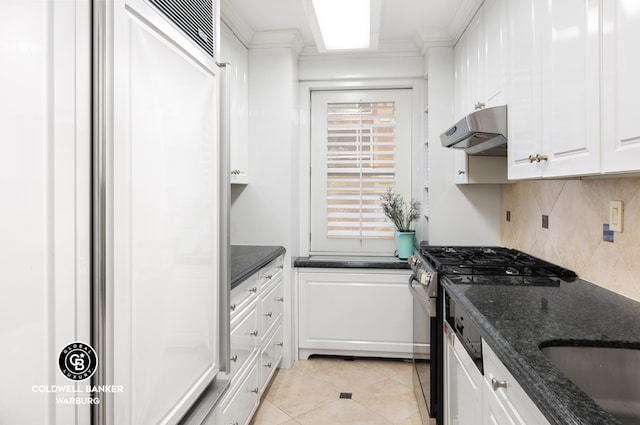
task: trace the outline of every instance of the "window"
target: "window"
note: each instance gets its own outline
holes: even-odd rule
[[[380,203],[380,195],[390,189],[410,199],[411,189],[411,90],[355,90],[351,91],[322,91],[312,92],[311,153],[312,174],[311,179],[311,251],[315,253],[330,252],[361,253],[386,253],[391,255],[395,249],[393,224],[384,216]]]

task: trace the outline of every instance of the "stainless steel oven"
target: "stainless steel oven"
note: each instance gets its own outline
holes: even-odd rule
[[[438,424],[443,423],[438,419],[439,411],[439,406],[442,396],[438,379],[442,379],[442,371],[440,365],[440,351],[438,343],[439,331],[442,321],[438,300],[439,285],[437,272],[417,252],[407,260],[412,268],[413,272],[409,280],[409,289],[413,297],[413,372],[414,390],[423,422],[428,423],[429,418],[435,418]]]

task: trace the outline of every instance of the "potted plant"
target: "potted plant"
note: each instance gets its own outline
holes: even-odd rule
[[[416,220],[420,215],[420,202],[412,198],[410,203],[405,202],[402,195],[394,193],[390,190],[381,196],[383,212],[394,224],[396,228],[397,254],[398,258],[402,259],[406,259],[413,254],[415,231],[412,227],[412,222]]]

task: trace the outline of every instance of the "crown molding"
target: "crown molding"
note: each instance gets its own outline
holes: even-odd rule
[[[300,35],[299,30],[292,30],[263,31],[254,33],[253,37],[249,45],[250,48],[268,48],[281,47],[292,48],[296,55],[299,55],[302,51],[304,47],[304,43]]]
[[[448,29],[450,35],[455,44],[466,29],[469,24],[482,5],[484,4],[484,0],[473,0],[466,2],[462,2],[456,11]]]
[[[254,35],[253,29],[249,26],[241,15],[237,13],[230,0],[222,0],[220,10],[221,20],[234,34],[245,46],[249,46],[250,41]]]

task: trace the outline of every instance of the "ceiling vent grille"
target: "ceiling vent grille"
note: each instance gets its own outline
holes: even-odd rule
[[[214,0],[148,0],[164,14],[180,29],[210,56],[215,59],[215,36],[214,17],[213,13],[214,9]]]

